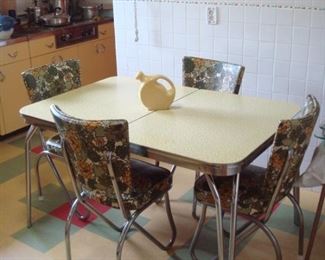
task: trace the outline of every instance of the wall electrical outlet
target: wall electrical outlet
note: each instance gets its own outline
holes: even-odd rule
[[[216,6],[208,6],[207,9],[207,23],[210,25],[216,25],[218,22],[218,11]]]

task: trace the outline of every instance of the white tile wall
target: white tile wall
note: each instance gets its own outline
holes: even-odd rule
[[[135,76],[136,71],[141,70],[147,73],[162,73],[169,77],[177,84],[181,84],[181,61],[183,56],[188,55],[198,56],[244,64],[246,68],[241,90],[242,95],[253,95],[273,99],[287,100],[302,105],[306,95],[310,93],[316,95],[322,106],[325,106],[325,0],[242,0],[238,1],[230,0],[219,1],[213,0],[137,0],[137,12],[140,42],[134,42],[134,0],[113,0],[116,35],[118,74],[123,75]],[[218,10],[218,25],[207,25],[206,10],[209,5],[216,6]],[[306,156],[306,162],[311,156],[311,152],[318,141],[314,141]],[[325,111],[323,107],[319,121],[325,121]],[[265,161],[265,155],[258,162]]]

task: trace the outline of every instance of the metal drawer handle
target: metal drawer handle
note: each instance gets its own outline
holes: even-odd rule
[[[52,57],[52,64],[54,64],[58,63],[63,62],[64,59],[63,58],[61,55],[57,55],[57,56]]]
[[[47,46],[45,47],[52,48],[54,47],[54,42],[53,42],[49,44],[44,44]]]
[[[16,58],[18,54],[18,51],[15,51],[15,52],[11,54],[12,53],[8,53],[8,56],[12,58]]]
[[[0,70],[0,82],[4,82],[5,78],[5,76]]]
[[[105,31],[100,31],[101,36],[102,35],[106,35],[107,34],[107,30],[103,30]]]
[[[105,45],[101,44],[97,44],[96,46],[96,50],[97,54],[104,53],[106,49]]]

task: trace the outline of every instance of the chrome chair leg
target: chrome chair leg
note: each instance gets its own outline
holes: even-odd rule
[[[295,199],[299,206],[300,200],[300,188],[298,187],[294,187],[293,190],[293,195]],[[294,224],[297,226],[299,226],[300,222],[299,219],[300,217],[296,207],[294,207]]]
[[[202,206],[202,210],[194,235],[190,245],[190,251],[192,259],[197,259],[196,255],[195,254],[195,247],[200,234],[204,223],[205,222],[206,214],[207,205],[203,204]]]
[[[263,231],[267,236],[270,240],[274,248],[276,255],[276,259],[278,260],[282,260],[282,255],[280,246],[276,238],[270,229],[264,224],[257,220],[252,217],[248,219],[255,223],[259,228],[263,230]]]
[[[317,208],[315,217],[314,218],[312,229],[305,257],[305,260],[309,260],[313,246],[316,235],[317,230],[324,202],[325,198],[325,183],[324,185],[323,183],[321,192],[320,197]]]
[[[172,232],[172,236],[167,245],[164,245],[153,236],[145,229],[140,225],[136,222],[134,222],[134,226],[141,232],[151,241],[161,249],[164,250],[168,250],[173,244],[176,238],[176,225],[175,225],[171,210],[170,206],[170,202],[168,193],[165,193],[164,198],[166,206],[166,211],[169,222]]]
[[[53,160],[50,155],[47,154],[46,157],[47,161],[48,160],[50,167],[52,170],[56,178],[63,190],[65,194],[69,201],[73,200],[72,199],[67,189],[64,184],[60,175],[53,161]]]
[[[71,224],[73,216],[76,211],[78,204],[78,199],[79,198],[75,199],[72,205],[67,218],[65,226],[65,238],[66,250],[66,254],[67,260],[71,260],[71,249],[70,236],[70,232]]]
[[[123,231],[123,227],[119,227],[114,224],[114,223],[104,216],[103,216],[101,212],[98,211],[95,207],[88,203],[84,200],[79,200],[79,203],[83,205],[86,209],[98,216],[100,218],[107,224],[115,230],[121,233]]]
[[[295,198],[295,197],[290,194],[288,194],[288,197],[294,206],[297,216],[298,214],[299,224],[299,232],[298,249],[298,254],[299,256],[303,256],[304,244],[304,219],[302,210]]]
[[[133,225],[142,233],[152,242],[161,249],[164,250],[168,250],[173,244],[176,238],[176,226],[174,222],[170,206],[170,202],[168,193],[165,193],[164,198],[166,206],[166,211],[171,228],[172,232],[172,236],[167,245],[164,245],[158,240],[139,224],[136,221],[137,217],[141,214],[141,212],[147,208],[148,207],[145,207],[140,210],[134,212],[132,216],[128,219],[123,228],[117,247],[116,252],[116,256],[118,260],[122,259],[121,258],[123,246],[125,241],[126,241],[127,235],[132,225]]]
[[[121,259],[123,246],[127,236],[127,234],[129,231],[132,225],[135,221],[139,214],[135,214],[131,219],[126,222],[123,228],[123,230],[120,236],[118,244],[116,250],[116,256],[117,260],[119,260]]]
[[[195,192],[193,189],[193,195],[192,210],[192,217],[197,220],[199,219],[199,218],[196,213],[197,204],[197,200],[195,196]],[[201,172],[197,171],[195,173],[195,181],[200,177],[200,173]]]
[[[40,161],[42,157],[43,156],[39,156],[36,162],[35,170],[37,182],[39,197],[40,198],[44,197],[43,196],[43,194],[41,184],[40,176],[39,167]]]
[[[166,249],[168,249],[172,246],[175,241],[177,233],[176,227],[171,210],[170,203],[169,195],[168,192],[166,193],[165,194],[166,207],[166,211],[168,219],[168,220],[170,224],[172,232],[172,238],[170,240],[169,244],[166,245]],[[173,171],[172,172],[173,174]]]

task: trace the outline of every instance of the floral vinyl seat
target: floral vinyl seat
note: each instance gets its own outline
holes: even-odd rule
[[[124,179],[129,179],[131,185],[128,188],[128,194],[123,196],[123,203],[126,210],[135,210],[141,208],[155,199],[162,197],[172,186],[172,174],[166,169],[154,166],[146,162],[130,159],[129,164],[130,162],[129,176]],[[120,208],[113,186],[106,187],[103,189],[96,189],[89,192],[87,186],[81,186],[84,192],[89,195],[89,198],[93,199],[103,204],[116,208]]]
[[[71,259],[70,238],[70,229],[72,218],[76,211],[78,204],[82,204],[87,209],[101,218],[117,231],[122,232],[116,250],[117,259],[121,259],[122,249],[128,232],[132,225],[163,250],[169,249],[175,241],[176,229],[171,212],[168,192],[172,186],[172,173],[167,169],[138,160],[130,159],[129,150],[129,139],[128,122],[124,120],[82,120],[66,114],[56,106],[52,104],[51,111],[59,133],[62,140],[64,156],[68,164],[69,171],[76,198],[71,208],[66,224],[66,241],[67,259]],[[168,243],[164,245],[145,230],[141,225],[136,222],[137,218],[146,208],[164,196],[168,220],[172,231],[172,236]],[[94,199],[99,203],[120,209],[125,220],[123,228],[119,228],[111,221],[90,204],[89,199]]]
[[[265,198],[263,187],[265,176],[266,169],[258,166],[250,165],[241,172],[240,179],[240,183],[238,197],[238,205],[237,210],[238,214],[242,214],[249,215],[257,217],[263,215],[268,207],[268,204]],[[222,206],[224,210],[230,212],[231,204],[232,200],[233,178],[231,177],[222,177],[214,176],[214,181],[217,187],[220,197]],[[210,206],[214,206],[215,202],[204,175],[203,175],[198,178],[195,184],[195,193],[197,201],[201,203],[204,203]]]
[[[21,74],[30,100],[32,103],[40,101],[66,92],[81,87],[80,74],[80,68],[79,61],[71,59],[72,60],[66,60],[59,63],[44,65],[39,67],[28,69]],[[54,133],[49,137],[45,137],[41,128],[39,132],[42,145],[42,150],[36,164],[36,170],[39,193],[40,197],[42,193],[39,174],[39,165],[41,157],[46,157],[55,176],[65,191],[67,197],[70,197],[65,187],[59,173],[52,160],[52,157],[59,158],[63,158],[60,135]]]
[[[238,94],[243,76],[244,75],[245,67],[240,65],[230,63],[221,61],[202,58],[196,57],[183,57],[183,85],[200,89],[205,89],[231,93]]]
[[[304,106],[301,110],[294,118],[280,121],[273,142],[272,152],[266,168],[259,167],[251,165],[244,169],[240,173],[238,195],[238,200],[237,213],[247,220],[262,229],[270,239],[275,250],[277,259],[282,259],[281,250],[276,238],[271,231],[265,224],[269,219],[276,204],[286,197],[290,199],[299,214],[299,221],[300,225],[299,234],[299,255],[303,256],[303,217],[301,209],[295,199],[290,193],[292,189],[306,150],[309,144],[312,133],[319,114],[320,107],[318,102],[315,97],[309,95]],[[194,188],[195,197],[202,205],[202,211],[198,225],[190,247],[192,257],[195,258],[194,248],[203,225],[207,206],[215,206],[215,201],[209,188],[207,180],[207,176],[203,175],[196,180]],[[223,211],[230,212],[233,194],[233,176],[213,176],[213,180],[217,187],[221,203],[221,207]],[[238,232],[242,232],[246,229],[242,229]]]

